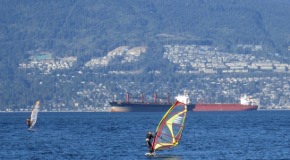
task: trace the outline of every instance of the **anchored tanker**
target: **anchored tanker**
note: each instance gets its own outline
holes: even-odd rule
[[[110,102],[111,108],[111,112],[165,112],[171,107],[173,103],[170,102],[170,97],[168,96],[167,95],[166,102],[157,102],[157,95],[155,92],[154,97],[154,102],[144,102],[144,98],[142,93],[141,97],[141,101],[137,102],[131,102],[130,99],[129,93],[126,93],[126,101],[116,101]],[[201,104],[203,103],[192,104],[192,103],[187,105],[187,110],[190,111],[246,111],[257,110],[258,106],[254,100],[245,95],[240,98],[240,103],[232,104]],[[188,97],[188,94],[182,95]],[[176,99],[180,96],[177,96]]]

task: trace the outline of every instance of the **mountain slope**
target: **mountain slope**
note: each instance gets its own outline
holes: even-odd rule
[[[227,53],[250,54],[267,59],[289,63],[290,29],[289,13],[290,9],[290,1],[262,0],[246,0],[242,1],[226,0],[221,2],[213,0],[189,0],[177,1],[147,0],[133,1],[129,0],[119,1],[94,0],[48,1],[43,0],[29,1],[1,0],[0,5],[0,69],[1,73],[0,82],[0,107],[12,106],[16,103],[18,107],[33,103],[33,98],[37,97],[50,103],[78,104],[70,97],[78,97],[78,101],[96,103],[92,100],[100,98],[100,103],[107,101],[109,94],[116,93],[120,94],[126,90],[137,90],[145,92],[146,88],[151,88],[146,92],[163,91],[170,92],[175,85],[176,90],[185,88],[184,82],[194,80],[191,87],[196,86],[204,81],[195,76],[182,76],[175,74],[181,67],[164,58],[164,45],[206,45]],[[130,47],[147,46],[146,54],[142,54],[137,61],[126,63],[119,63],[123,57],[117,57],[106,66],[89,69],[83,66],[91,60],[106,57],[109,52],[120,46],[126,46]],[[48,74],[38,69],[32,68],[24,70],[20,68],[20,64],[30,63],[33,53],[39,54],[46,51],[52,57],[53,65],[61,63],[59,59],[72,56],[78,60],[68,70],[50,70]],[[89,92],[98,96],[93,98],[85,96],[79,99],[79,92]],[[242,49],[238,46],[257,46],[263,48],[255,52],[250,49]],[[130,74],[116,75],[107,74],[120,72]],[[104,96],[97,92],[101,90],[108,95]],[[158,84],[168,84],[162,87]],[[131,73],[143,73],[135,75]]]

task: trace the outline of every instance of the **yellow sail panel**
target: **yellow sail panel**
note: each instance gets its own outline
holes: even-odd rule
[[[170,148],[174,146],[172,143],[158,143],[160,144],[156,144],[155,149],[156,147],[159,151],[160,150],[167,148]]]
[[[161,120],[156,130],[156,134],[153,143],[153,149],[156,150],[161,150],[170,148],[177,145],[181,138],[182,133],[186,116],[187,109],[186,105],[178,101],[176,101],[166,113]]]

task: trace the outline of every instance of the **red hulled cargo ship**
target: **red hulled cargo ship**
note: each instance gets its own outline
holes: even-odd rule
[[[196,104],[194,109],[192,110],[195,111],[246,111],[257,110],[258,108],[257,102],[253,99],[252,98],[245,95],[240,98],[240,104],[204,104],[200,103]]]
[[[174,102],[170,102],[170,98],[169,95],[165,98],[162,99],[167,99],[163,102],[158,102],[157,99],[157,95],[155,92],[154,97],[154,102],[144,102],[144,97],[142,93],[141,96],[141,101],[136,102],[130,101],[130,98],[129,93],[126,93],[126,101],[115,101],[109,102],[111,106],[111,112],[165,112],[170,108],[173,103]],[[257,110],[258,106],[255,100],[250,97],[249,98],[246,95],[242,96],[240,100],[240,104],[236,103],[237,104],[204,104],[200,103],[194,104],[188,104],[187,107],[188,111],[246,111]],[[188,98],[189,98],[188,94],[184,94],[184,96],[188,96]],[[179,96],[175,97],[176,98]]]

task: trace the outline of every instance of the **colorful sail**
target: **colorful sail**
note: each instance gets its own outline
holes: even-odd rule
[[[32,128],[36,123],[39,110],[40,104],[40,102],[38,101],[36,102],[31,114],[31,124],[30,128]]]
[[[166,113],[162,119],[157,127],[155,137],[152,144],[152,148],[155,150],[161,150],[168,149],[177,145],[179,142],[181,138],[184,127],[185,117],[186,119],[187,108],[186,103],[183,103],[179,101],[176,101]]]

